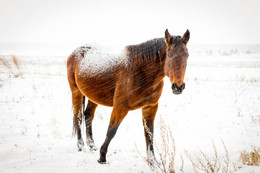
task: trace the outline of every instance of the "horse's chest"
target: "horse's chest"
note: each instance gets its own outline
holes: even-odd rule
[[[133,110],[136,109],[144,107],[144,106],[153,105],[157,104],[159,99],[160,98],[163,86],[163,82],[160,83],[154,86],[152,86],[148,88],[137,88],[131,92],[131,90],[128,94],[128,104],[129,108]]]

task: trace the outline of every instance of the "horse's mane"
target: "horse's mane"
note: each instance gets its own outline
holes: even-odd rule
[[[162,58],[161,54],[162,54],[166,43],[165,42],[164,38],[154,38],[156,39],[149,40],[145,42],[135,45],[130,45],[125,47],[127,58],[128,56],[128,61],[133,62],[134,65],[140,65],[144,64],[148,62],[155,61]],[[172,36],[174,45],[177,46],[183,44],[181,37],[182,36]]]
[[[128,60],[132,62],[136,65],[140,65],[145,63],[148,62],[154,61],[158,58],[160,58],[160,53],[162,53],[165,43],[164,38],[157,38],[155,39],[149,40],[140,44],[126,46],[125,51],[126,49],[126,54],[128,58]]]

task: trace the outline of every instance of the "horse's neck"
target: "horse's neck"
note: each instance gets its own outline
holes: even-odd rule
[[[138,75],[144,75],[148,77],[147,81],[153,82],[161,82],[162,80],[165,76],[164,71],[164,67],[166,56],[166,44],[162,44],[164,45],[160,45],[154,46],[153,51],[152,49],[153,54],[138,52],[139,50],[143,50],[140,48],[137,49],[138,51],[134,50],[129,47],[126,48],[126,54],[128,59],[128,63],[127,67],[129,75],[130,74],[137,75],[136,77],[140,77]],[[149,51],[151,51],[150,48]]]
[[[153,74],[153,78],[154,76],[159,82],[162,81],[162,80],[165,76],[164,68],[165,68],[166,52],[166,48],[165,45],[163,49],[159,51],[159,55],[158,60],[154,61],[156,62],[151,62],[152,64],[151,63],[151,67],[153,63],[154,66],[154,70],[155,69]]]
[[[163,55],[159,55],[163,57],[161,57],[155,61],[152,61],[145,63],[142,65],[135,68],[134,73],[136,73],[140,75],[144,75],[146,79],[144,80],[147,81],[149,83],[155,84],[156,83],[160,83],[163,79],[165,77],[164,70],[165,56]]]

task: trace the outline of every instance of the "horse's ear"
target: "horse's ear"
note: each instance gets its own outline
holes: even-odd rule
[[[182,35],[182,40],[185,45],[187,44],[190,38],[190,33],[188,29],[187,29],[183,36]]]
[[[168,45],[169,44],[173,43],[173,38],[168,31],[168,29],[166,29],[165,34],[165,41]]]

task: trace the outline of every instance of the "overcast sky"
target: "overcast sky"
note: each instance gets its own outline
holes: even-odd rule
[[[131,0],[127,1],[121,0],[52,0],[0,0],[0,42],[33,42],[56,43],[84,43],[93,42],[114,45],[139,43],[157,37],[163,37],[167,27],[172,35],[182,35],[189,28],[191,35],[190,43],[194,44],[260,44],[260,0],[217,0],[213,1],[207,0],[160,0],[156,1],[146,0]]]

